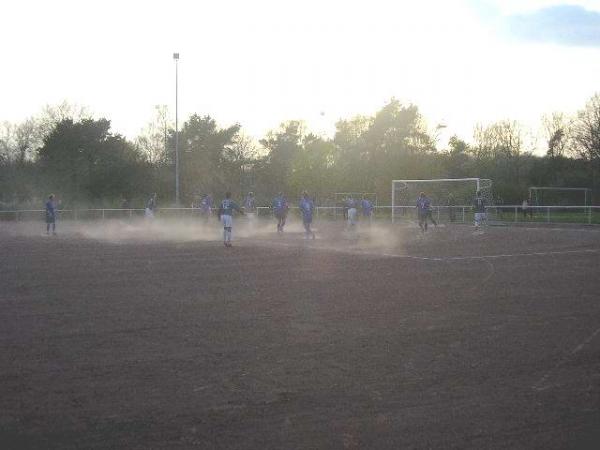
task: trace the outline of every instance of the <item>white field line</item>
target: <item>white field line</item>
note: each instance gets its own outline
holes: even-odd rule
[[[600,253],[600,249],[556,250],[558,251],[532,252],[528,252],[507,254],[485,255],[453,256],[445,256],[433,257],[408,255],[386,252],[379,252],[375,250],[366,250],[325,246],[314,246],[310,245],[302,246],[300,242],[296,244],[273,241],[266,245],[278,246],[290,248],[309,248],[315,250],[334,252],[349,254],[355,254],[367,256],[375,256],[393,258],[429,261],[446,261],[469,260],[481,260],[507,258],[538,256],[551,256],[573,254]]]
[[[600,327],[594,331],[594,332],[578,345],[568,354],[562,358],[532,386],[532,389],[539,391],[545,390],[553,386],[552,384],[547,384],[547,381],[550,377],[558,368],[562,366],[570,359],[590,344],[593,339],[600,333]]]

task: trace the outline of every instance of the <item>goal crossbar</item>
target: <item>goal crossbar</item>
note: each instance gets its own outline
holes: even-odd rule
[[[587,206],[588,200],[589,199],[591,200],[592,189],[588,188],[565,187],[539,186],[532,186],[528,188],[529,195],[529,199],[533,200],[532,193],[539,191],[544,191],[567,192],[582,192],[584,195],[584,206]],[[540,205],[543,206],[549,206],[547,205]]]

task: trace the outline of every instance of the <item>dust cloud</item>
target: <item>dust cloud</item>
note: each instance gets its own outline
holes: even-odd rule
[[[234,218],[233,231],[234,243],[258,245],[300,245],[351,251],[356,250],[383,253],[403,247],[403,242],[413,240],[420,235],[414,227],[393,225],[386,223],[360,223],[352,229],[347,227],[346,222],[322,219],[314,222],[312,228],[316,235],[316,240],[304,240],[304,226],[298,218],[291,217],[285,227],[284,233],[277,233],[275,219],[238,216]],[[223,228],[215,216],[207,220],[200,218],[157,218],[150,220],[142,218],[120,219],[108,219],[92,221],[76,221],[66,220],[57,222],[57,237],[49,236],[48,239],[88,239],[116,244],[136,244],[170,242],[220,242],[222,238]],[[5,222],[0,225],[0,229],[3,233],[16,237],[46,237],[45,223],[32,221],[30,222]]]

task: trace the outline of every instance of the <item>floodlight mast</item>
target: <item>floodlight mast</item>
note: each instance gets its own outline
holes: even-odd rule
[[[180,202],[180,196],[179,157],[178,134],[178,67],[179,53],[173,53],[173,58],[175,62],[175,118],[175,201],[177,207]]]

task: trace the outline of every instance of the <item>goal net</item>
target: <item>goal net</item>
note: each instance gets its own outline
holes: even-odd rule
[[[592,200],[591,189],[585,188],[548,187],[529,187],[529,197],[533,206],[590,206]]]
[[[488,206],[493,203],[492,190],[492,181],[489,179],[477,178],[462,178],[458,179],[439,179],[417,180],[392,180],[392,222],[401,215],[405,215],[408,209],[402,207],[412,207],[415,205],[420,192],[424,192],[431,201],[432,206],[441,206],[448,210],[452,209],[451,206],[458,207],[471,206],[477,191],[480,191]]]

